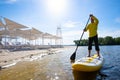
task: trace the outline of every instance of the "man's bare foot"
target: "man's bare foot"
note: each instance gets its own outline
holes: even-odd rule
[[[97,54],[100,59],[101,57],[99,51],[97,51]]]
[[[90,57],[90,55],[86,56],[89,57]]]

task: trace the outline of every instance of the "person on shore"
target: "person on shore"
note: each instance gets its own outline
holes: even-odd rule
[[[89,37],[88,46],[88,57],[90,57],[91,52],[92,48],[92,44],[94,40],[95,46],[95,48],[100,59],[100,55],[99,50],[100,52],[98,41],[98,35],[97,30],[99,21],[98,20],[94,15],[90,14],[90,17],[91,23],[89,24],[88,25],[84,30],[85,33],[88,29],[89,33]]]

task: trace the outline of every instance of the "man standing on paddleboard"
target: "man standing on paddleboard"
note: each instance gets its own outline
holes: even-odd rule
[[[94,40],[95,46],[95,48],[99,57],[100,57],[100,55],[99,50],[100,52],[98,41],[98,35],[97,31],[98,25],[99,22],[97,18],[91,14],[90,13],[90,17],[91,23],[89,24],[88,25],[84,30],[86,33],[87,29],[89,31],[89,35],[88,48],[88,57],[90,57],[91,52],[92,48],[92,44]]]

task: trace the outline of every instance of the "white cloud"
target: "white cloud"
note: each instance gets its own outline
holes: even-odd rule
[[[64,32],[63,35],[63,44],[74,44],[74,42],[73,42],[78,34],[80,34],[80,31],[66,31],[68,32]]]
[[[75,31],[68,31],[63,33],[63,44],[74,44],[73,40],[74,41],[75,40],[79,40],[81,36],[83,31],[82,30],[79,30]],[[82,39],[85,38],[89,37],[87,35],[89,34],[84,33],[84,35]]]
[[[116,37],[120,37],[120,30],[116,30],[118,31],[103,31],[99,32],[99,37],[104,37],[109,36]]]
[[[62,36],[63,34],[63,44],[65,45],[74,44],[73,40],[74,41],[75,40],[79,40],[81,36],[83,31],[81,30],[75,30],[77,31],[73,30],[75,31],[71,31],[63,32]],[[98,37],[104,37],[109,36],[116,37],[120,37],[120,30],[114,31],[102,31],[104,30],[98,32]],[[88,39],[89,35],[88,37],[88,32],[85,32],[82,38],[83,39]]]
[[[71,27],[69,28],[74,27],[77,25],[81,23],[78,22],[69,21],[63,24],[64,27]]]
[[[81,31],[68,31],[62,34],[65,36],[70,36],[77,35],[81,33]]]

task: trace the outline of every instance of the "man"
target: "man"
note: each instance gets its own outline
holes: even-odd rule
[[[95,48],[100,59],[100,56],[99,51],[100,51],[98,43],[98,36],[97,32],[98,24],[99,22],[97,18],[91,14],[90,13],[90,17],[91,23],[89,24],[88,25],[84,30],[86,33],[87,29],[89,32],[89,36],[88,49],[88,54],[89,52],[88,57],[90,57],[91,52],[92,48],[92,44],[94,40],[95,46]]]

